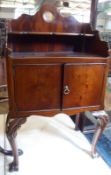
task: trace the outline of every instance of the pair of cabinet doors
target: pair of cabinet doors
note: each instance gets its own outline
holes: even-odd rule
[[[96,63],[98,64],[86,63],[75,63],[57,64],[51,63],[49,64],[32,64],[20,65],[14,66],[14,78],[13,76],[14,84],[14,89],[16,109],[19,111],[26,111],[41,110],[58,109],[62,110],[63,109],[84,107],[91,106],[101,105],[103,96],[104,86],[104,75],[106,67],[106,65],[104,64]]]

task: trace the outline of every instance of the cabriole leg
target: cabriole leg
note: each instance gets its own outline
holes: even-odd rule
[[[15,140],[16,134],[17,136],[17,131],[20,126],[26,122],[26,118],[25,117],[23,118],[11,118],[8,114],[6,125],[6,131],[7,137],[12,148],[13,160],[9,165],[9,170],[10,172],[14,171],[18,171],[18,152]]]
[[[108,116],[104,115],[97,117],[97,124],[96,128],[92,141],[91,156],[94,157],[96,156],[96,147],[97,143],[105,128],[108,122],[109,118]]]

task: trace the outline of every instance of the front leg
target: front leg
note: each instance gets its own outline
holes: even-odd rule
[[[17,130],[22,124],[26,122],[26,118],[25,117],[21,118],[11,118],[8,114],[7,118],[6,127],[6,131],[7,137],[12,148],[13,160],[13,162],[9,164],[9,170],[10,172],[14,171],[18,171],[18,152],[15,140],[15,138],[17,134]]]
[[[97,143],[103,132],[106,127],[107,124],[109,120],[109,115],[108,117],[105,113],[104,115],[100,113],[102,112],[100,111],[96,112],[99,114],[97,116],[93,116],[95,115],[91,113],[92,112],[86,111],[84,114],[84,116],[90,120],[95,126],[96,124],[96,127],[92,141],[91,148],[91,155],[92,157],[96,157],[97,156],[96,151],[96,147]]]

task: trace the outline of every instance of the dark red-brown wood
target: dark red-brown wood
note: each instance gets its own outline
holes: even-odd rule
[[[64,85],[68,85],[70,90],[70,92],[68,95],[64,95],[63,106],[63,108],[75,108],[79,107],[98,106],[102,106],[102,88],[104,80],[104,73],[106,69],[107,65],[103,63],[104,64],[90,63],[80,63],[76,64],[72,63],[73,64],[67,64],[66,63],[64,73],[65,71],[64,78]]]
[[[8,26],[8,38],[7,42],[8,47],[7,54],[7,77],[8,83],[9,105],[8,124],[7,126],[8,130],[7,135],[13,150],[14,160],[10,167],[11,171],[18,169],[18,162],[17,151],[14,140],[12,136],[15,134],[17,126],[24,122],[26,117],[35,114],[48,116],[52,116],[57,113],[62,112],[70,115],[74,115],[88,110],[90,111],[104,109],[104,100],[105,90],[108,68],[108,47],[106,42],[100,40],[99,36],[97,31],[92,31],[90,24],[80,23],[73,17],[62,17],[57,11],[56,7],[50,4],[44,4],[39,11],[33,16],[27,15],[23,15],[18,19],[9,21]],[[44,21],[43,17],[44,11],[49,11],[54,15],[54,19],[51,23]],[[10,128],[15,126],[15,130]],[[11,129],[11,135],[9,134]]]
[[[15,97],[16,109],[19,111],[26,111],[39,110],[56,109],[60,109],[61,101],[60,94],[61,96],[61,66],[56,64],[45,64],[39,65],[41,64],[37,64],[35,65],[31,65],[15,66],[14,69],[15,78],[14,81]],[[30,98],[30,103],[29,101]],[[27,73],[27,77],[26,75]]]

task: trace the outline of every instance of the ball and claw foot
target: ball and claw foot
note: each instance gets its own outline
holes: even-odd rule
[[[94,158],[98,158],[100,156],[98,152],[94,152],[96,153],[91,153],[91,157]]]
[[[9,165],[9,172],[12,172],[20,170],[18,169],[18,165],[15,164],[15,162],[11,162]]]

